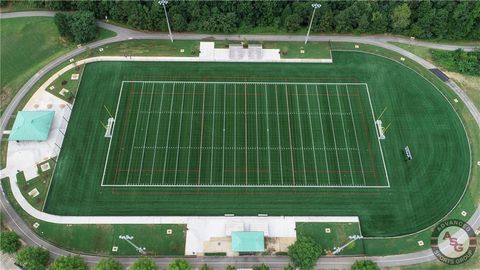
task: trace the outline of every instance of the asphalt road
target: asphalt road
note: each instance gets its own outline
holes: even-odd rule
[[[98,25],[109,30],[116,32],[118,36],[94,42],[78,48],[52,61],[36,73],[19,91],[6,109],[0,120],[0,132],[3,133],[9,119],[20,102],[30,89],[41,77],[60,64],[90,48],[96,48],[109,43],[133,39],[169,39],[168,34],[160,33],[148,33],[124,28],[98,21]],[[393,50],[419,63],[429,69],[435,66],[421,58],[389,43],[391,41],[407,43],[436,49],[453,50],[460,48],[468,51],[473,50],[474,46],[461,46],[441,44],[412,40],[405,38],[384,35],[366,36],[338,35],[325,35],[317,36],[313,35],[308,40],[313,41],[339,41],[365,43]],[[234,265],[238,268],[249,268],[253,265],[264,263],[268,265],[273,269],[280,269],[289,263],[288,257],[276,256],[248,256],[246,257],[218,257],[188,258],[194,267],[199,267],[205,263],[217,269],[224,269],[228,265]],[[14,210],[3,195],[0,199],[0,203],[3,209],[5,224],[16,231],[27,244],[44,247],[48,249],[54,258],[72,253],[51,244],[38,237],[30,228],[31,224],[26,224]],[[180,40],[243,40],[282,41],[304,41],[304,36],[292,35],[212,35],[181,33],[174,33],[174,39]],[[380,257],[368,257],[382,266],[396,266],[426,262],[436,259],[429,249],[424,251],[406,254]],[[365,257],[322,257],[317,264],[317,268],[347,268],[356,260]],[[480,113],[466,94],[452,80],[446,84],[458,94],[461,100],[465,103],[480,127]],[[4,13],[0,14],[1,19],[20,17],[47,16],[53,16],[55,12],[45,11],[29,11],[27,12]],[[480,228],[480,209],[479,207],[469,221],[470,225],[475,228]],[[160,257],[154,259],[161,268],[165,268],[172,259]],[[81,255],[91,266],[103,257],[97,256]],[[120,257],[116,259],[128,266],[135,261],[135,257]]]

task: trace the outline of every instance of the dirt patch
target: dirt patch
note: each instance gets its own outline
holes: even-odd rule
[[[454,72],[445,72],[448,76],[460,85],[460,86],[474,102],[479,109],[480,107],[480,76],[475,76],[465,75]]]
[[[7,86],[3,87],[0,93],[0,109],[2,112],[4,108],[10,103],[12,96],[12,88]]]

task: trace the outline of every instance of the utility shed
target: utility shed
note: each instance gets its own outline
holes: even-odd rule
[[[55,111],[21,111],[18,112],[12,129],[8,140],[13,141],[42,141],[47,140],[52,123]]]
[[[264,240],[264,236],[263,232],[258,231],[252,232],[240,232],[232,232],[232,251],[237,252],[244,252],[248,253],[259,252],[263,252],[265,249]]]

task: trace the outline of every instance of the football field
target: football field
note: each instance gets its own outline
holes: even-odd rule
[[[463,194],[470,175],[470,150],[464,127],[455,110],[453,98],[444,96],[435,86],[413,71],[394,61],[380,57],[356,52],[334,52],[334,64],[146,62],[95,62],[86,65],[57,163],[55,167],[44,211],[51,214],[75,216],[166,216],[170,215],[195,216],[232,214],[238,216],[264,215],[355,216],[360,217],[363,235],[397,235],[417,231],[431,225],[448,213]],[[381,139],[377,119],[382,121],[385,138]],[[414,159],[407,161],[404,150],[407,145]]]
[[[388,176],[379,139],[375,127],[375,118],[367,85],[363,83],[228,82],[162,81],[123,81],[118,99],[113,130],[102,179],[102,186],[165,186],[230,187],[389,187]]]

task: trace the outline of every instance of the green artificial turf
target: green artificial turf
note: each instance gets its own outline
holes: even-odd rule
[[[389,186],[375,129],[368,89],[365,84],[322,84],[242,82],[227,83],[181,82],[127,82],[123,83],[115,117],[116,123],[102,184],[112,186],[230,186],[312,187]]]
[[[229,212],[238,215],[255,215],[262,212],[271,215],[359,215],[364,236],[398,235],[417,231],[433,224],[450,211],[463,193],[470,171],[470,161],[469,148],[462,123],[444,96],[427,81],[411,70],[385,58],[356,52],[334,52],[334,64],[264,64],[212,63],[94,63],[86,66],[45,208],[46,212],[63,215],[222,215]],[[109,141],[104,135],[105,131],[100,121],[106,122],[108,115],[104,107],[115,109],[123,80],[152,80],[253,81],[276,81],[327,83],[365,82],[369,87],[374,113],[378,116],[386,108],[381,120],[391,125],[387,131],[387,139],[381,142],[390,179],[390,188],[288,188],[228,188],[100,187]],[[405,145],[409,145],[414,157],[414,161],[406,162],[402,151]],[[294,166],[302,166],[302,159],[295,155]],[[291,96],[288,103],[297,102]]]

